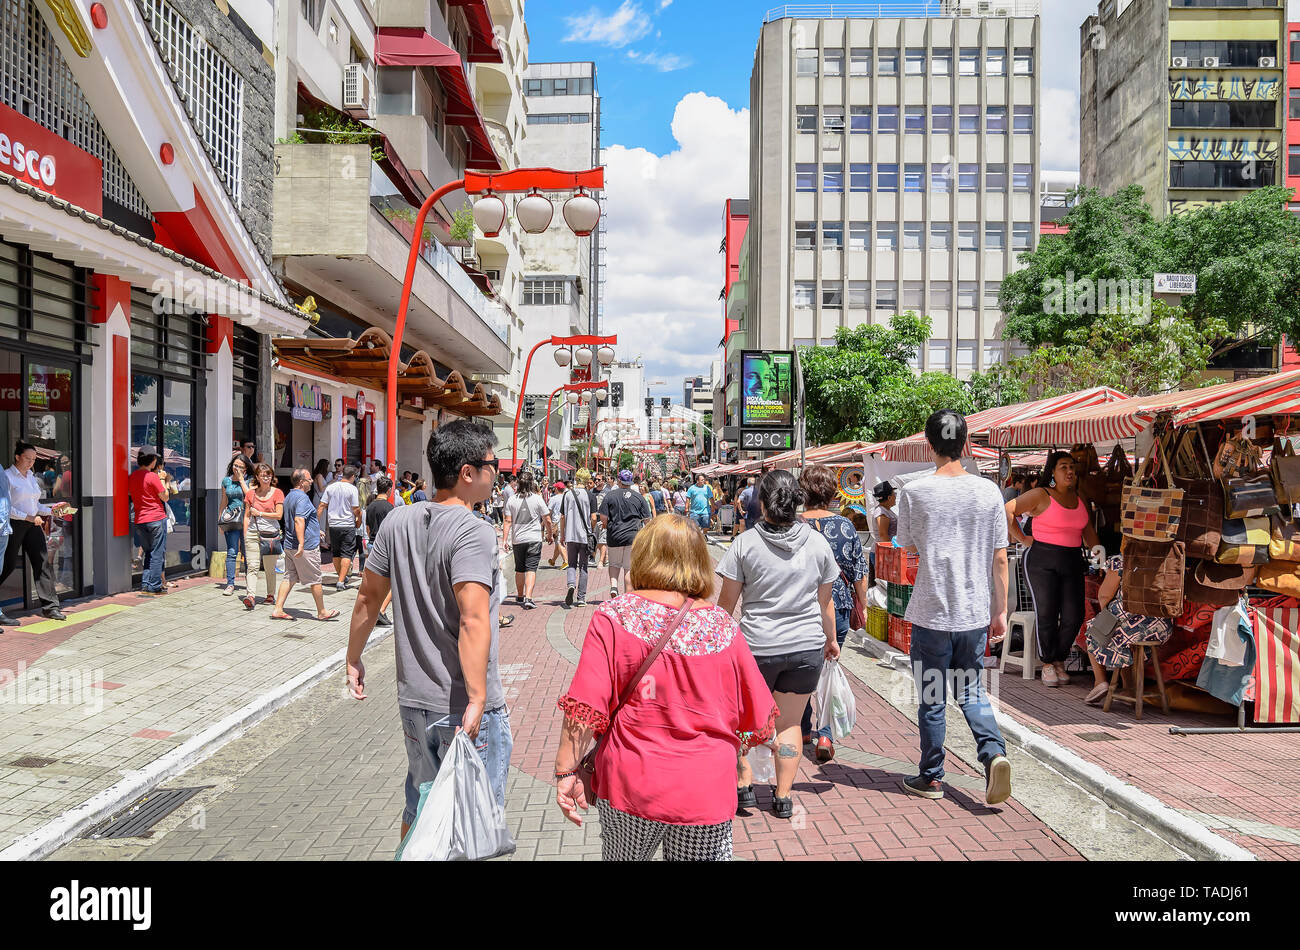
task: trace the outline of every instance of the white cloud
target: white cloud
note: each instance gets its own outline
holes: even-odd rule
[[[675,54],[647,53],[642,53],[635,50],[628,50],[627,57],[632,61],[651,66],[662,72],[670,72],[690,66],[691,61]]]
[[[1042,124],[1041,140],[1042,146],[1041,156],[1042,168],[1048,170],[1075,171],[1079,168],[1080,141],[1079,132],[1079,102],[1077,90],[1066,88],[1044,88],[1042,106],[1039,110],[1039,117]]]
[[[660,12],[670,6],[673,0],[659,0],[658,9]]]
[[[617,10],[607,15],[593,7],[586,13],[564,18],[570,31],[563,41],[593,43],[620,48],[645,36],[651,29],[650,19],[640,6],[632,0],[624,0]]]
[[[671,127],[678,148],[662,156],[644,149],[613,145],[605,150],[609,215],[607,227],[608,279],[605,288],[605,330],[619,335],[619,358],[644,357],[648,379],[666,379],[668,392],[679,392],[682,376],[708,372],[724,330],[719,292],[724,282],[724,260],[718,249],[723,231],[724,202],[729,198],[745,198],[748,191],[748,110],[732,110],[722,99],[697,92],[684,96],[676,106]]]

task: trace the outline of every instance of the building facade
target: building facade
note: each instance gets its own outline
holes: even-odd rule
[[[1018,253],[1035,248],[1039,230],[1038,180],[1041,25],[1036,1],[1002,4],[936,4],[930,16],[889,16],[889,6],[865,13],[861,7],[776,8],[761,28],[751,80],[750,184],[748,242],[750,282],[744,326],[747,347],[769,349],[831,343],[836,327],[887,322],[895,313],[914,311],[932,318],[931,338],[915,362],[916,368],[968,375],[1007,358],[998,299],[1002,277],[1015,267]]]

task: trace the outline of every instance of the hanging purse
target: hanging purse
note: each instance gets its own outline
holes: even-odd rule
[[[1117,442],[1103,471],[1105,478],[1105,486],[1104,497],[1101,502],[1104,507],[1112,509],[1117,513],[1122,504],[1125,481],[1133,476],[1134,470],[1122,446]],[[1111,521],[1118,521],[1118,516]]]
[[[1219,564],[1231,564],[1249,566],[1256,566],[1264,564],[1269,560],[1269,550],[1271,539],[1269,519],[1264,517],[1252,517],[1250,518],[1227,519],[1223,522],[1221,545],[1215,559]]]
[[[1123,561],[1121,580],[1122,605],[1126,612],[1137,615],[1175,619],[1182,613],[1184,600],[1185,547],[1181,541],[1159,542],[1138,539],[1125,536],[1120,544]]]
[[[1221,541],[1221,531],[1224,518],[1222,489],[1211,473],[1212,469],[1198,426],[1194,433],[1189,433],[1199,444],[1205,465],[1203,472],[1197,456],[1184,453],[1180,458],[1195,474],[1191,477],[1175,477],[1174,482],[1184,490],[1183,510],[1179,526],[1179,538],[1184,542],[1188,560],[1213,560],[1217,555]],[[1186,446],[1186,436],[1179,445]]]
[[[1286,561],[1273,561],[1261,567],[1255,585],[1263,590],[1295,598],[1300,598],[1300,564]]]
[[[1270,464],[1270,474],[1277,501],[1281,504],[1294,504],[1300,502],[1300,456],[1296,455],[1289,438],[1280,438],[1275,443]]]
[[[1185,600],[1192,603],[1216,606],[1230,606],[1236,603],[1242,590],[1254,579],[1257,568],[1218,564],[1213,561],[1198,561],[1194,566],[1190,565],[1185,574],[1184,591]]]
[[[1258,446],[1245,439],[1236,438],[1227,440],[1217,456],[1223,472],[1221,479],[1224,497],[1224,516],[1228,519],[1259,517],[1278,505],[1274,490],[1271,475],[1261,470],[1262,453]]]
[[[1292,562],[1300,562],[1300,526],[1293,520],[1284,518],[1279,514],[1271,514],[1270,519],[1270,533],[1269,554],[1270,560]]]
[[[1184,491],[1174,485],[1164,450],[1158,441],[1153,443],[1152,452],[1142,470],[1150,466],[1152,485],[1142,485],[1142,471],[1133,479],[1125,483],[1121,514],[1121,531],[1124,536],[1145,541],[1169,542],[1175,539],[1178,534],[1183,504]],[[1161,463],[1168,487],[1160,488],[1155,485],[1157,467]]]

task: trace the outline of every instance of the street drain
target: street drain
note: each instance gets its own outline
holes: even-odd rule
[[[291,639],[299,640],[303,640],[307,638],[306,635],[291,633],[287,633],[282,635],[283,637]]]
[[[200,791],[214,787],[210,785],[195,787],[157,790],[137,800],[123,813],[81,836],[90,839],[138,837],[150,837],[155,824],[178,808]]]
[[[46,757],[27,755],[5,764],[9,767],[26,768],[42,768],[57,763],[57,759]]]
[[[1078,737],[1086,741],[1092,742],[1113,741],[1123,741],[1123,737],[1116,736],[1103,732],[1078,733]]]

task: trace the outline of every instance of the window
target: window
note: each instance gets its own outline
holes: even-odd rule
[[[959,74],[963,76],[976,76],[980,75],[980,50],[977,48],[961,48],[959,58]]]
[[[816,224],[812,221],[798,221],[795,225],[795,249],[813,249],[816,245]]]
[[[1300,62],[1300,31],[1291,31],[1289,34],[1289,60],[1292,62]]]
[[[849,129],[851,134],[869,134],[871,130],[872,115],[870,106],[850,106]]]
[[[930,283],[930,310],[951,310],[952,296],[951,283],[947,281],[938,281]]]
[[[796,192],[816,192],[816,183],[817,167],[815,163],[797,163],[796,168]]]
[[[525,96],[542,95],[543,81],[540,79],[527,79],[525,83]]]
[[[986,131],[989,133],[1006,133],[1007,129],[1007,111],[1005,106],[988,106],[986,110]]]
[[[1188,161],[1175,161],[1170,163],[1170,188],[1256,188],[1273,184],[1276,170],[1274,162]]]
[[[957,305],[958,309],[972,310],[977,308],[978,304],[978,286],[977,282],[971,281],[961,281],[958,285]]]
[[[979,132],[979,107],[976,105],[959,105],[958,128],[960,133],[975,133]]]
[[[821,302],[822,307],[828,309],[841,309],[843,304],[843,290],[841,281],[823,281],[822,285]]]
[[[905,52],[905,75],[925,75],[926,69],[927,53],[925,48],[907,48]]]
[[[877,163],[877,192],[898,192],[898,165],[893,163]]]
[[[1190,61],[1189,66],[1196,67],[1204,65],[1203,60],[1212,57],[1218,59],[1218,68],[1259,68],[1259,60],[1266,57],[1274,59],[1276,67],[1277,40],[1194,40],[1190,41],[1172,41],[1170,57],[1187,57]]]
[[[991,163],[986,166],[985,183],[985,190],[991,192],[1006,192],[1006,165],[1002,163]]]
[[[934,105],[931,111],[931,128],[934,133],[951,133],[952,129],[952,121],[953,115],[951,106]]]
[[[1014,222],[1012,225],[1012,249],[1018,251],[1026,251],[1032,249],[1032,227],[1031,223],[1025,222]]]
[[[795,54],[796,58],[796,75],[800,77],[814,77],[818,75],[818,53],[816,49],[798,49]]]
[[[843,133],[844,129],[844,111],[843,107],[834,107],[828,106],[823,108],[823,131],[827,133]]]
[[[924,283],[919,281],[906,281],[903,285],[901,305],[904,310],[922,311],[924,307]]]
[[[379,67],[377,71],[376,109],[379,114],[390,115],[412,115],[414,106],[413,79],[413,67]]]
[[[933,371],[947,371],[951,368],[949,364],[950,352],[950,345],[948,340],[931,339],[928,343],[928,368]]]
[[[813,105],[796,105],[796,132],[803,134],[817,132],[817,107]]]
[[[843,74],[844,52],[843,48],[827,48],[823,50],[823,75],[828,76],[840,76]]]
[[[872,71],[872,52],[870,48],[852,48],[850,52],[849,71],[849,76],[870,76]]]
[[[1004,249],[1006,240],[1006,228],[1004,222],[986,222],[984,230],[985,249],[991,251]]]
[[[898,133],[899,124],[898,106],[878,106],[876,110],[877,118],[877,132],[882,133]]]
[[[816,286],[815,281],[796,281],[794,285],[794,307],[800,309],[810,309],[814,307],[815,302]]]
[[[870,233],[871,229],[870,222],[862,221],[851,221],[849,225],[848,238],[848,250],[853,251],[864,251],[870,248]]]
[[[924,250],[924,221],[909,221],[904,223],[902,246],[903,250]]]
[[[850,192],[871,192],[871,178],[872,172],[870,163],[852,163],[850,167]]]
[[[926,110],[924,106],[906,106],[904,113],[904,129],[906,133],[915,133],[924,134],[926,130]]]
[[[867,281],[847,281],[847,308],[861,310],[867,309],[869,305],[869,286]]]
[[[892,313],[896,313],[898,309],[898,296],[897,283],[892,281],[876,281],[875,308]]]
[[[319,29],[319,27],[324,5],[322,0],[301,0],[300,8],[302,17],[309,23],[313,32]]]
[[[1294,145],[1288,145],[1288,157],[1287,174],[1290,176],[1300,174],[1300,146]]]
[[[1034,70],[1034,51],[1032,47],[1030,48],[1014,48],[1013,71],[1014,75],[1021,76],[1025,76],[1032,75]]]
[[[844,234],[842,221],[824,221],[822,227],[822,248],[829,250],[842,250]]]
[[[978,222],[958,222],[958,251],[979,251]]]
[[[1170,125],[1176,127],[1213,128],[1270,128],[1276,126],[1277,109],[1273,100],[1251,101],[1224,100],[1216,101],[1193,101],[1180,100],[1171,102]],[[1288,89],[1288,117],[1293,119],[1300,118],[1300,89]]]
[[[898,76],[898,59],[899,53],[897,48],[887,48],[883,47],[879,49],[878,68],[878,75],[883,76]]]
[[[1000,292],[1000,281],[986,281],[984,287],[983,308],[991,310],[1000,310],[999,298]]]
[[[925,191],[925,165],[909,163],[904,165],[904,185],[903,190],[906,192],[921,193]]]
[[[560,78],[551,80],[553,87],[553,95],[567,95],[571,94],[568,84],[568,80],[564,78]],[[576,95],[576,87],[572,92]]]
[[[987,76],[1004,76],[1006,73],[1006,48],[994,48],[990,47],[987,52]]]
[[[877,224],[876,245],[877,250],[897,251],[898,245],[898,225],[893,222],[883,222]]]
[[[1033,132],[1034,114],[1033,106],[1026,106],[1016,105],[1013,110],[1013,131],[1017,134],[1029,134]]]
[[[933,75],[947,76],[952,74],[952,52],[951,48],[934,48],[931,60],[931,71]]]
[[[930,190],[934,193],[949,193],[951,184],[951,166],[947,163],[931,163]]]
[[[1033,177],[1033,166],[1029,164],[1022,164],[1018,163],[1013,165],[1012,190],[1019,193],[1028,193],[1032,191]]]
[[[843,174],[843,166],[839,163],[828,163],[823,165],[823,178],[822,190],[827,193],[842,193],[844,189]]]
[[[526,278],[521,300],[524,305],[552,306],[571,303],[571,298],[569,294],[570,282],[562,278],[557,279],[549,278]]]
[[[930,229],[930,249],[947,251],[951,250],[952,242],[952,224],[948,222],[931,222]]]
[[[977,192],[979,188],[979,178],[978,163],[963,163],[958,166],[958,192]]]

